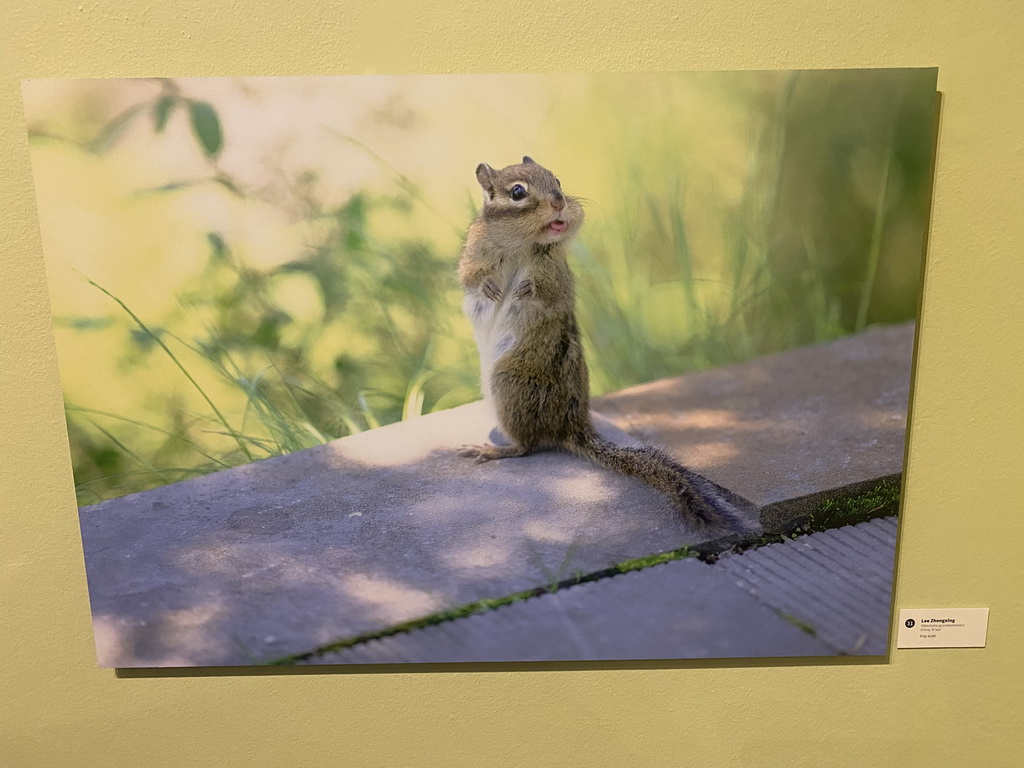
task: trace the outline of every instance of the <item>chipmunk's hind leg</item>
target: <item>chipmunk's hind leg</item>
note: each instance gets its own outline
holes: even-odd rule
[[[504,446],[486,445],[464,445],[459,447],[458,455],[469,458],[475,458],[475,463],[482,463],[490,460],[519,457],[528,455],[532,449],[516,444]]]

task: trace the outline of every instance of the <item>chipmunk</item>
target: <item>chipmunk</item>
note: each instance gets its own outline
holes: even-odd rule
[[[464,445],[458,454],[481,461],[524,456],[538,449],[558,449],[586,458],[606,468],[637,478],[666,494],[676,508],[690,520],[708,528],[751,534],[757,528],[708,481],[677,463],[666,452],[653,446],[620,447],[597,435],[589,413],[589,376],[575,314],[574,281],[567,259],[568,244],[583,224],[584,214],[580,201],[563,193],[559,179],[528,156],[521,163],[497,170],[483,163],[475,169],[484,196],[483,207],[470,226],[457,271],[465,294],[464,310],[473,325],[481,363],[482,389],[511,445]]]

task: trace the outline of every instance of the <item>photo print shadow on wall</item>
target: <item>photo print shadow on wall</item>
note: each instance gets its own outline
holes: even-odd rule
[[[937,123],[936,69],[702,73],[59,80],[25,80],[23,90],[99,665],[119,668],[877,656],[887,654],[898,512]]]

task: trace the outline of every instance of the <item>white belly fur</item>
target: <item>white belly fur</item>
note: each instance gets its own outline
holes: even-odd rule
[[[485,401],[491,401],[490,376],[495,364],[515,345],[516,335],[510,311],[511,303],[510,294],[522,279],[522,270],[510,270],[508,274],[498,276],[504,278],[498,282],[503,297],[497,302],[492,301],[479,292],[465,296],[463,309],[472,322],[480,359],[481,377],[481,387]]]

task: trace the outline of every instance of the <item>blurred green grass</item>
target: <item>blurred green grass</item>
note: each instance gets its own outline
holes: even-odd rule
[[[607,105],[643,101],[646,119],[628,114],[590,134],[588,150],[605,169],[612,194],[586,202],[589,219],[573,250],[578,306],[595,394],[857,332],[872,323],[896,322],[916,317],[929,200],[936,103],[934,72],[923,70],[848,73],[760,73],[695,76],[685,92],[673,93],[674,80],[652,80],[651,92],[638,95],[635,78],[596,78],[574,108],[579,115],[607,114]],[[302,224],[314,235],[296,257],[273,265],[254,265],[244,246],[214,228],[206,231],[197,268],[174,290],[173,308],[152,313],[141,298],[114,291],[87,276],[82,289],[102,292],[110,310],[87,315],[54,312],[59,332],[83,339],[104,336],[126,392],[135,390],[142,405],[116,412],[90,404],[87,386],[67,386],[85,372],[62,370],[76,487],[81,505],[149,488],[476,400],[479,396],[477,361],[454,273],[459,243],[416,236],[423,215],[439,214],[430,197],[399,168],[389,167],[366,141],[342,137],[372,158],[395,183],[386,193],[362,188],[333,203],[318,194],[316,168],[294,179],[289,193],[300,202]],[[161,139],[174,112],[187,116],[193,142],[211,171],[205,180],[167,183],[139,191],[155,207],[197,185],[215,186],[218,195],[241,199],[250,194],[218,161],[233,135],[220,123],[218,104],[187,96],[175,81],[162,81],[149,98],[116,107],[96,99],[69,106],[82,114],[63,118],[61,133],[38,121],[29,133],[36,153],[59,141],[102,159],[117,157],[119,137],[134,127]],[[708,172],[698,143],[678,123],[696,91],[742,139],[724,171]]]

